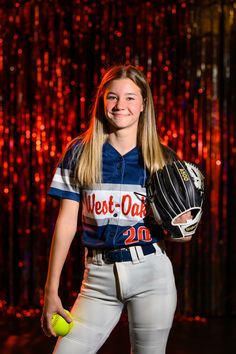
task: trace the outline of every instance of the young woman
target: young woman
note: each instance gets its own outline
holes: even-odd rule
[[[157,134],[152,96],[147,80],[141,71],[132,66],[114,66],[105,73],[97,92],[89,128],[86,133],[75,139],[67,149],[58,166],[50,187],[49,194],[61,200],[60,210],[56,224],[51,248],[48,274],[45,289],[45,300],[41,322],[45,335],[55,335],[51,326],[51,318],[54,313],[60,314],[70,323],[70,318],[65,312],[58,294],[60,276],[70,246],[77,229],[78,211],[82,207],[82,239],[86,252],[86,260],[84,278],[79,295],[71,311],[74,321],[73,328],[67,336],[59,338],[54,353],[66,353],[91,354],[96,353],[105,341],[118,321],[125,305],[128,312],[130,338],[133,354],[164,354],[176,306],[176,289],[171,262],[165,252],[163,231],[155,222],[148,204],[145,200],[147,177],[155,171],[163,167],[172,157],[172,153],[161,145]],[[177,221],[182,222],[188,219],[190,215],[184,215]],[[185,237],[183,241],[191,239]]]

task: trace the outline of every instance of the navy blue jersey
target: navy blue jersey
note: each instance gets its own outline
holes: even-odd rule
[[[58,166],[55,173],[48,194],[54,197],[60,198],[71,199],[82,203],[82,241],[85,246],[95,248],[118,248],[157,242],[161,240],[164,236],[161,228],[156,224],[152,215],[151,209],[146,202],[146,190],[145,186],[146,178],[146,171],[141,153],[137,147],[122,156],[111,144],[105,143],[103,147],[102,160],[102,183],[94,185],[90,188],[86,187],[78,188],[73,181],[73,165],[70,160],[72,155],[70,149],[67,153],[62,165],[62,161]]]

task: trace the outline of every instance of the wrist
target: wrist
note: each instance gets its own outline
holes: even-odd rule
[[[45,294],[58,294],[58,286],[52,285],[47,285],[46,283],[45,287],[44,292],[45,290]]]

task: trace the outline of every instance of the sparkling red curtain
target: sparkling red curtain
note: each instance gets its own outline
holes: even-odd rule
[[[47,190],[58,159],[66,144],[88,125],[89,113],[97,85],[105,68],[115,63],[130,63],[139,66],[147,75],[153,92],[158,128],[163,141],[177,151],[180,156],[199,165],[205,175],[206,195],[204,215],[196,236],[189,244],[168,244],[168,251],[174,266],[179,296],[178,313],[191,316],[204,315],[220,315],[236,313],[236,287],[234,277],[236,246],[234,235],[236,231],[236,195],[235,191],[236,131],[236,1],[190,1],[86,0],[17,0],[0,1],[0,188],[1,192],[0,241],[0,310],[21,313],[26,309],[40,308],[46,273],[49,248],[59,203],[47,198]],[[78,233],[63,271],[61,292],[65,302],[72,304],[80,285],[82,270],[82,252]]]

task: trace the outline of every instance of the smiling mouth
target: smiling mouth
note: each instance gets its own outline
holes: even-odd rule
[[[110,113],[114,116],[118,116],[125,117],[129,116],[129,114],[123,114],[116,112],[112,112]]]

